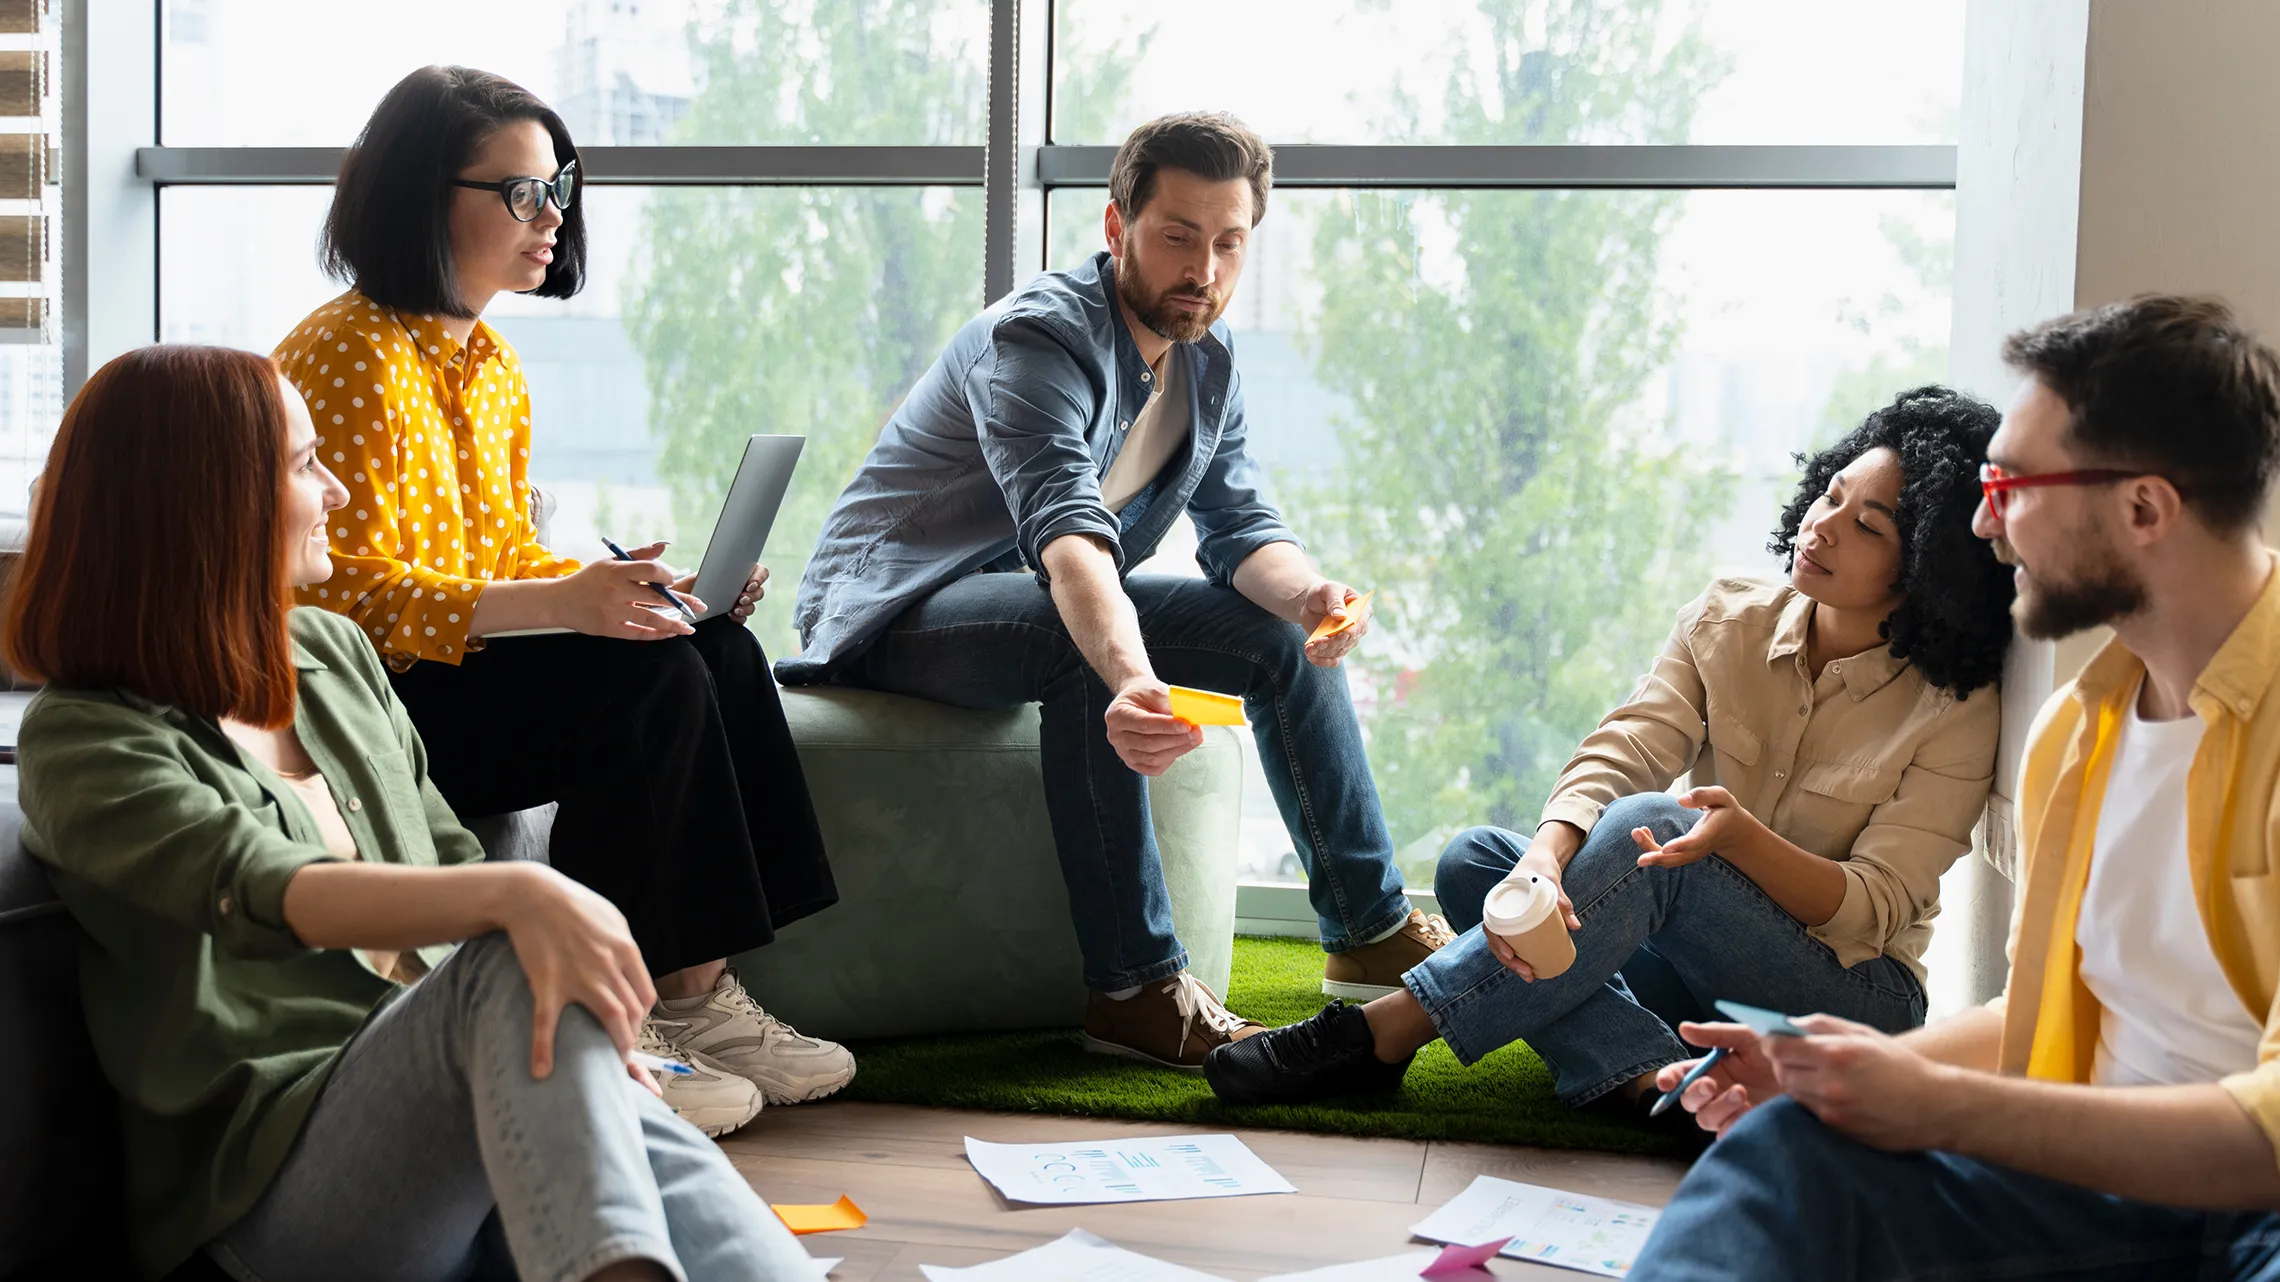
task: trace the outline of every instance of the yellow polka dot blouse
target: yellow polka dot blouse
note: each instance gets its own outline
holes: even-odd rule
[[[537,541],[527,476],[530,433],[528,386],[516,356],[491,328],[479,320],[463,348],[430,316],[396,312],[352,290],[313,312],[272,354],[307,403],[318,434],[319,455],[349,491],[349,503],[333,515],[331,543],[335,572],[330,581],[298,590],[301,603],[337,611],[359,623],[397,671],[422,658],[454,664],[482,642],[467,637],[474,606],[488,581],[562,577],[579,569],[579,562],[554,554]]]

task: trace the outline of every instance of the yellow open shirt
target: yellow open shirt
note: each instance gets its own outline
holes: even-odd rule
[[[2198,678],[2189,702],[2206,727],[2187,782],[2188,856],[2203,925],[2234,994],[2264,1022],[2257,1068],[2222,1081],[2280,1152],[2280,883],[2272,862],[2280,820],[2280,653],[2280,574],[2274,574],[2247,615]],[[2138,658],[2115,641],[2100,651],[2074,682],[2051,697],[2030,733],[2018,796],[2024,878],[2013,923],[2007,993],[1990,1004],[2005,1018],[1999,1062],[2002,1072],[2063,1081],[2089,1081],[2103,1012],[2080,978],[2080,953],[2073,934],[2104,780],[2090,778],[2101,744],[2101,728],[2119,717],[2145,669]]]

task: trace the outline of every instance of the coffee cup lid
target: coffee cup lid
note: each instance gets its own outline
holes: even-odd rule
[[[1483,922],[1494,934],[1514,933],[1531,929],[1557,908],[1557,892],[1550,881],[1532,872],[1523,879],[1503,881],[1492,889],[1483,907]]]

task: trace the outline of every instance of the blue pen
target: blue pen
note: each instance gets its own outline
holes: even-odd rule
[[[1675,1103],[1688,1088],[1719,1064],[1728,1055],[1728,1047],[1718,1047],[1700,1061],[1693,1069],[1688,1072],[1674,1088],[1660,1096],[1648,1112],[1650,1117],[1659,1116]]]
[[[694,626],[697,620],[675,594],[670,591],[663,585],[652,583],[646,585],[674,607],[689,624]],[[635,560],[618,545],[604,537],[602,541],[618,561],[630,561]]]
[[[695,1073],[695,1069],[691,1066],[646,1053],[636,1051],[632,1057],[633,1062],[655,1073],[670,1075],[687,1075]]]

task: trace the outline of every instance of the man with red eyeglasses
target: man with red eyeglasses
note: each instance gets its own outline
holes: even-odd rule
[[[1634,1279],[2179,1278],[2280,1281],[2280,748],[2280,582],[2260,528],[2280,461],[2280,360],[2215,299],[2149,295],[2062,318],[2010,338],[2004,356],[2026,377],[1990,446],[1975,529],[2015,571],[2018,630],[2040,640],[2110,624],[2114,638],[2045,705],[2029,735],[2018,793],[2022,870],[2005,996],[1898,1038],[1821,1014],[1797,1019],[1807,1036],[1761,1036],[1737,1025],[1686,1026],[1686,1040],[1730,1052],[1681,1102],[1722,1137],[1684,1181],[1631,1275]],[[1667,1089],[1692,1066],[1663,1069]]]

